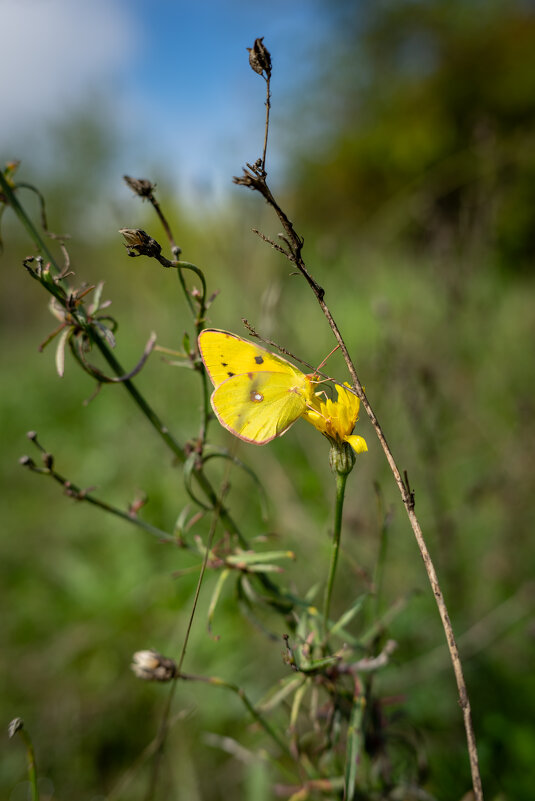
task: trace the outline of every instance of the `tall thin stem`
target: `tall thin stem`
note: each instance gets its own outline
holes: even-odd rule
[[[366,395],[349,352],[334,318],[324,298],[325,291],[316,281],[309,271],[302,256],[304,241],[285,212],[277,202],[268,185],[266,171],[248,163],[242,177],[234,177],[234,182],[259,192],[275,212],[284,230],[283,246],[264,237],[276,250],[283,253],[302,275],[310,286],[339,346],[352,379],[354,392],[361,401],[379,440],[397,485],[419,548],[437,605],[445,634],[459,694],[459,699],[463,714],[474,794],[476,801],[483,801],[483,794],[476,743],[468,694],[456,641],[444,598],[439,584],[437,575],[417,517],[414,511],[414,497],[408,484],[403,479],[387,441],[384,432]]]
[[[35,753],[32,741],[30,735],[24,727],[24,723],[21,717],[17,717],[11,721],[8,729],[9,737],[12,738],[15,734],[19,734],[25,744],[26,750],[27,765],[28,771],[28,777],[31,793],[31,801],[39,801],[39,793],[37,781],[37,773]]]
[[[262,168],[265,172],[266,157],[267,153],[268,136],[269,128],[269,119],[271,104],[270,79],[270,73],[268,73],[265,79],[266,81],[266,117],[265,130],[263,150],[262,159]]]
[[[330,567],[324,601],[324,608],[323,615],[325,636],[327,635],[331,600],[338,559],[341,533],[342,516],[346,482],[348,473],[341,474],[336,472],[336,494],[334,524],[332,543]]]

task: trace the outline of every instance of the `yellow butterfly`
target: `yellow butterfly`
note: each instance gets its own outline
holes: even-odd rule
[[[198,340],[200,355],[215,389],[211,397],[211,405],[220,423],[236,436],[245,441],[260,445],[264,444],[285,433],[294,422],[303,414],[314,395],[315,382],[312,376],[305,375],[288,361],[249,341],[229,332],[207,328],[200,333]]]

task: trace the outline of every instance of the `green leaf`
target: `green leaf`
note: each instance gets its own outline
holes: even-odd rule
[[[60,377],[64,377],[65,359],[65,348],[69,337],[71,333],[71,329],[67,327],[63,331],[60,336],[56,349],[55,360],[57,372]]]
[[[294,675],[292,674],[279,682],[279,688],[271,696],[269,693],[265,700],[261,700],[257,707],[261,711],[266,712],[271,710],[278,706],[283,701],[296,690],[303,681],[302,675]]]
[[[190,338],[188,332],[185,332],[183,337],[182,344],[183,349],[186,354],[189,354],[191,350],[191,343]],[[190,366],[193,366],[190,360]]]
[[[344,801],[352,801],[354,796],[359,754],[362,746],[362,722],[365,705],[365,697],[359,693],[354,696],[349,722],[347,734],[344,792]]]
[[[226,563],[234,565],[250,565],[263,563],[271,560],[284,559],[295,559],[295,554],[291,551],[272,551],[259,553],[252,551],[240,551],[230,555],[226,559]]]
[[[211,598],[208,613],[208,630],[211,636],[215,639],[219,639],[219,635],[213,635],[212,628],[212,623],[216,607],[224,584],[230,573],[230,569],[223,569],[219,576]]]
[[[368,596],[367,593],[358,597],[349,609],[346,610],[330,630],[330,634],[334,634],[338,632],[348,624],[361,609]]]
[[[92,298],[92,301],[87,310],[89,315],[93,315],[99,310],[104,284],[103,280],[96,285]]]
[[[305,678],[302,682],[301,686],[299,686],[295,693],[292,705],[290,719],[290,728],[293,732],[295,728],[301,705],[309,684],[309,680]]]

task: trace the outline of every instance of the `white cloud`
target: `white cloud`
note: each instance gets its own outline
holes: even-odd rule
[[[74,107],[81,107],[89,92],[106,92],[107,87],[120,79],[121,71],[131,58],[139,38],[134,20],[128,15],[126,6],[117,0],[0,0],[0,27],[2,31],[2,66],[0,70],[0,147],[10,145],[15,137],[40,123],[67,114]]]

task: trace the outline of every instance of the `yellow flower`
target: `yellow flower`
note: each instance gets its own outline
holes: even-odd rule
[[[315,394],[311,404],[303,414],[303,418],[309,422],[330,440],[331,444],[340,446],[344,443],[348,443],[356,454],[368,451],[367,443],[362,436],[352,434],[357,420],[360,406],[360,399],[346,388],[350,386],[346,382],[345,386],[336,385],[338,399],[334,401],[327,397],[321,392]]]

